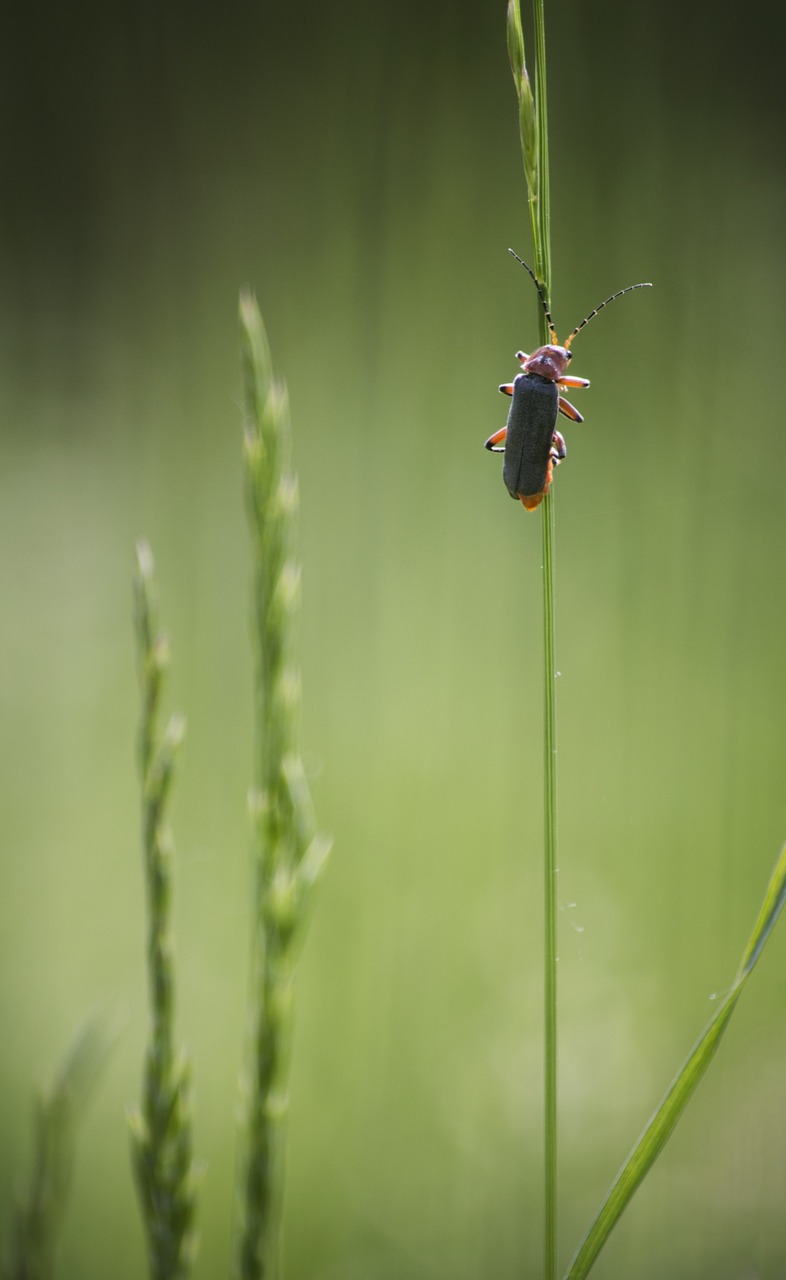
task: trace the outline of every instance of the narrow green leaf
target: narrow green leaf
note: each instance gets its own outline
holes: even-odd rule
[[[516,89],[518,94],[520,79],[525,67],[525,54],[523,32],[520,13],[519,0],[508,0],[507,15],[507,44],[510,63]]]
[[[531,86],[526,67],[523,67],[521,76],[517,86],[519,102],[519,127],[523,161],[530,202],[536,202],[539,188],[538,177],[538,161],[539,149],[536,108]]]
[[[521,21],[519,0],[509,0],[507,11],[507,42],[509,57],[519,108],[519,128],[524,170],[531,206],[537,202],[538,182],[538,140],[535,102],[526,65],[523,31]]]
[[[746,946],[735,982],[691,1051],[614,1181],[590,1228],[576,1253],[564,1280],[581,1280],[588,1275],[597,1257],[621,1215],[667,1141],[716,1052],[744,986],[763,949],[786,899],[786,846],[784,846],[772,875],[757,922]]]

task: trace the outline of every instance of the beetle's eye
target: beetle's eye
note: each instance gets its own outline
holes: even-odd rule
[[[566,360],[569,362],[572,358],[572,351],[568,350],[566,352]]]

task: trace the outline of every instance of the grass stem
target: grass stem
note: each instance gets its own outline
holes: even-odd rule
[[[556,1276],[557,1192],[557,1071],[558,1049],[557,1024],[557,851],[556,808],[557,795],[556,756],[556,691],[554,613],[554,507],[552,495],[548,495],[543,504],[542,528],[543,532],[544,659],[544,1140],[545,1234],[544,1239],[545,1277],[550,1280]]]
[[[544,1175],[545,1204],[544,1239],[544,1276],[549,1280],[556,1276],[557,1206],[557,828],[555,606],[555,519],[553,491],[541,503],[542,525],[544,720]],[[533,0],[535,43],[535,90],[533,95],[526,65],[519,0],[508,0],[508,48],[519,104],[520,138],[533,236],[535,271],[549,306],[551,290],[550,196],[544,0]],[[545,313],[540,315],[541,343],[548,343],[550,339]]]

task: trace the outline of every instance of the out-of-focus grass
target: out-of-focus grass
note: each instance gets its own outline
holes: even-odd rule
[[[69,1196],[77,1137],[84,1112],[105,1062],[113,1037],[106,1025],[97,1015],[78,1030],[51,1083],[37,1098],[34,1113],[29,1175],[24,1186],[17,1189],[10,1228],[0,1263],[3,1276],[11,1280],[49,1280],[54,1275],[58,1239]]]

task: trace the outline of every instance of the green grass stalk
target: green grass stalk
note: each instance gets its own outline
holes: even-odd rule
[[[545,1234],[544,1238],[545,1276],[552,1280],[557,1274],[557,1146],[558,1139],[557,1094],[558,1040],[557,1011],[557,801],[555,651],[554,616],[554,502],[550,493],[543,502],[544,686],[544,1140]]]
[[[141,1106],[130,1115],[132,1159],[146,1236],[149,1270],[152,1280],[187,1280],[191,1273],[195,1249],[194,1217],[196,1198],[196,1177],[192,1154],[192,1130],[190,1112],[190,1068],[185,1058],[174,1051],[174,975],[171,933],[171,839],[164,820],[176,755],[184,734],[183,718],[173,714],[163,734],[159,733],[160,696],[169,655],[168,644],[157,628],[153,557],[146,542],[137,546],[137,569],[134,581],[135,619],[140,675],[141,703],[138,750],[142,795],[142,829],[148,921],[147,949],[150,1020],[150,1036],[146,1053]]]
[[[286,389],[274,378],[269,347],[256,301],[245,292],[240,299],[243,373],[244,455],[246,498],[252,549],[252,638],[255,655],[255,765],[250,797],[255,878],[255,910],[253,933],[251,1024],[252,1040],[238,1271],[243,1280],[265,1280],[282,1275],[280,1224],[283,1189],[284,1129],[288,1106],[287,1083],[292,1004],[292,980],[296,941],[302,932],[311,892],[329,851],[329,842],[316,833],[310,795],[298,749],[300,677],[295,653],[301,574],[294,553],[299,488],[290,465],[291,439]]]
[[[555,608],[555,520],[553,491],[546,495],[541,505],[543,560],[544,789],[544,1182],[545,1204],[544,1229],[544,1274],[547,1280],[555,1280],[557,1263],[557,959],[557,821]],[[519,129],[534,245],[534,268],[549,306],[551,289],[550,195],[544,0],[533,0],[535,43],[535,83],[534,98],[527,70],[519,0],[508,0],[508,48],[519,104]],[[540,315],[541,343],[550,342],[545,314]]]

